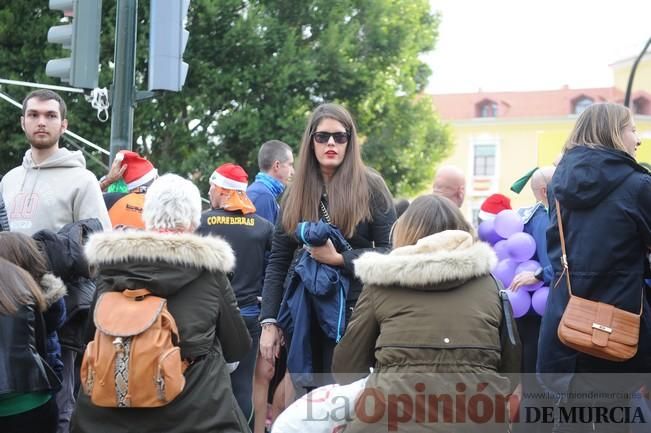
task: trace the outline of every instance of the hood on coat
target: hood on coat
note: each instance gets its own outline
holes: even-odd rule
[[[144,231],[122,232],[97,232],[91,235],[85,247],[85,252],[89,265],[95,265],[124,263],[134,260],[141,260],[155,262],[160,261],[176,265],[198,268],[202,268],[212,271],[230,272],[235,266],[235,256],[229,244],[220,238],[214,237],[201,237],[190,233],[176,234],[161,233]]]
[[[50,273],[45,273],[41,279],[40,283],[45,299],[47,307],[49,307],[67,294],[67,290],[65,285],[61,279]]]
[[[71,151],[65,148],[59,148],[51,157],[37,165],[32,158],[32,153],[31,149],[27,150],[23,159],[22,165],[25,169],[40,168],[40,169],[51,168],[75,167],[86,168],[86,163],[81,151]]]
[[[647,171],[641,166],[628,154],[620,150],[605,148],[591,148],[580,146],[571,149],[564,154],[552,178],[551,187],[554,195],[565,208],[572,209],[588,209],[597,205],[632,174],[637,171],[643,173]]]
[[[470,279],[489,274],[497,262],[496,255],[488,244],[481,242],[475,242],[469,233],[456,230],[448,230],[420,239],[416,244],[397,248],[387,254],[372,252],[365,253],[354,262],[356,274],[364,284],[409,286],[426,290],[449,289]]]

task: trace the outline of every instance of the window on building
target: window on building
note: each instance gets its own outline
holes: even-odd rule
[[[582,113],[588,107],[593,104],[593,100],[590,98],[586,97],[582,97],[575,101],[573,113],[578,115]]]
[[[496,172],[496,144],[476,144],[474,147],[474,153],[473,176],[495,176]]]
[[[477,105],[477,116],[482,118],[487,117],[498,117],[498,104],[491,100],[486,100]]]

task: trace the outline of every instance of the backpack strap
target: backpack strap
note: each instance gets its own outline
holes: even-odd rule
[[[139,289],[126,289],[121,293],[125,296],[129,298],[135,298],[136,300],[140,300],[138,298],[142,299],[146,296],[151,295],[153,294],[147,289],[143,288]]]

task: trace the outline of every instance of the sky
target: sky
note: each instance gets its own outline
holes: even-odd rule
[[[612,73],[609,65],[619,60],[638,56],[651,35],[651,0],[430,0],[432,10],[441,12],[441,20],[437,44],[433,52],[422,57],[430,66],[433,71],[427,91],[431,93],[460,93],[484,91],[552,90],[567,85],[571,88],[606,87],[612,86]]]

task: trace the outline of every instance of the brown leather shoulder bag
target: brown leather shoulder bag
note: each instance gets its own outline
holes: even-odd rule
[[[643,292],[639,315],[635,314],[602,302],[594,301],[573,295],[571,285],[560,207],[556,199],[556,209],[562,252],[561,262],[566,279],[568,291],[570,297],[558,327],[557,333],[561,342],[572,349],[606,360],[622,362],[630,359],[637,353],[639,337],[640,321],[643,305]],[[561,279],[561,275],[554,287],[558,286]]]

